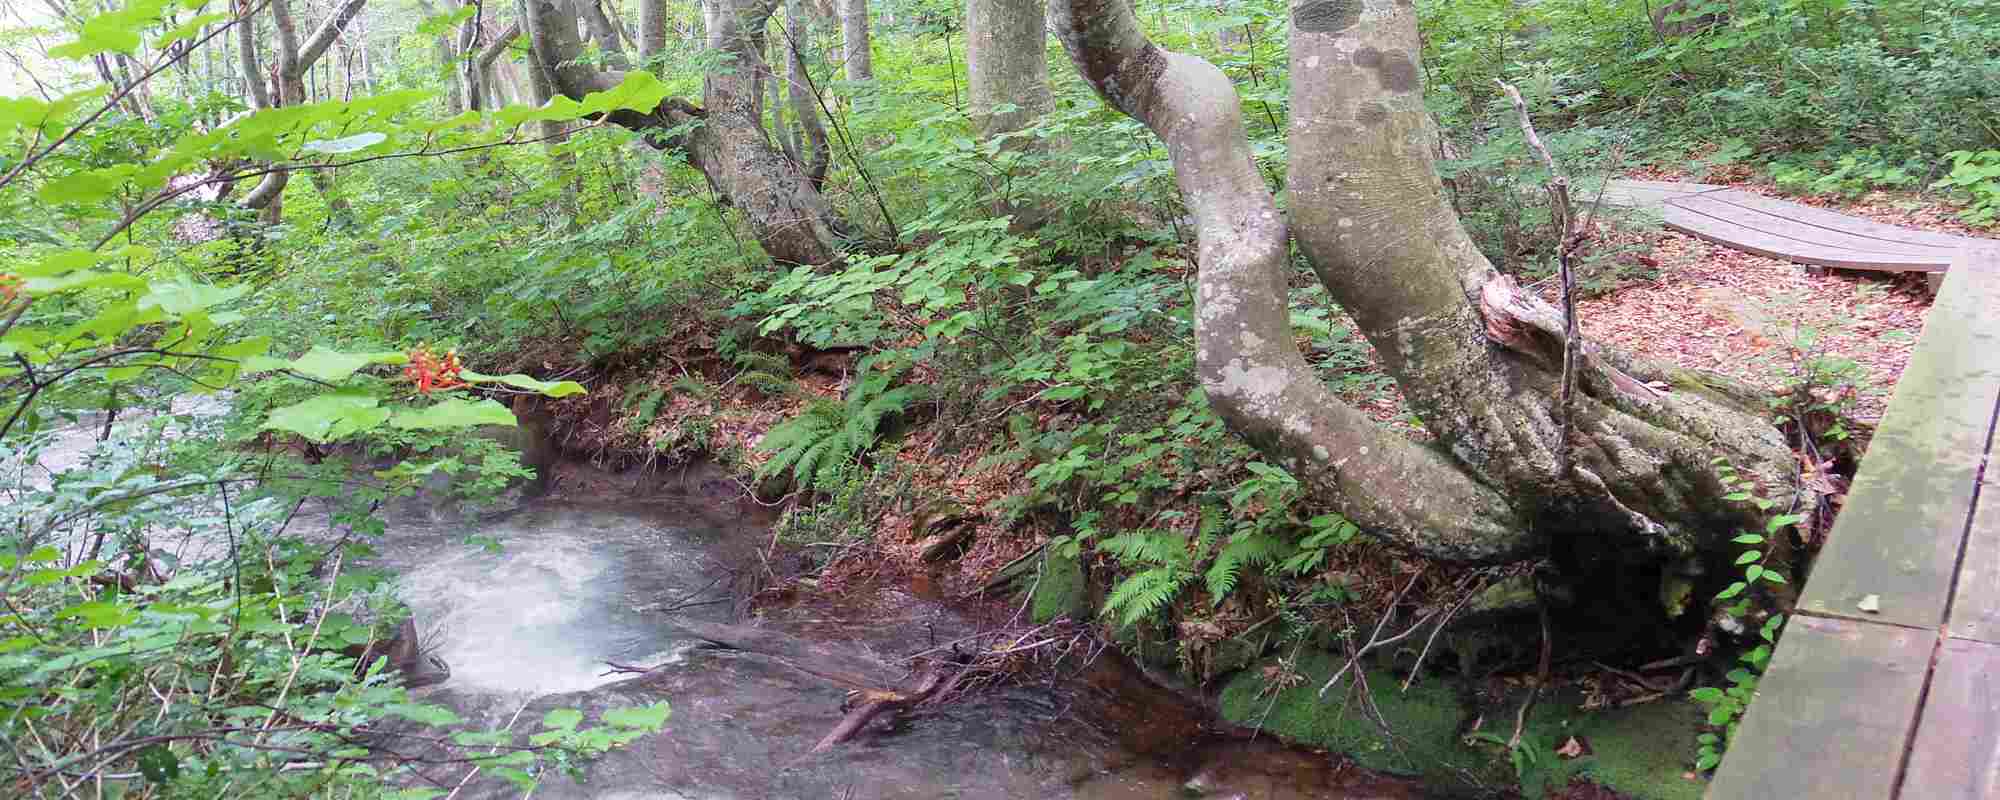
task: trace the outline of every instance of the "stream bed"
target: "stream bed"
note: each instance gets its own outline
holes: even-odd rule
[[[530,732],[549,709],[576,708],[593,717],[606,709],[668,701],[674,710],[665,728],[590,764],[584,783],[551,775],[533,792],[537,798],[925,798],[1069,798],[1111,800],[1199,797],[1256,798],[1413,798],[1426,796],[1410,784],[1337,767],[1335,759],[1258,740],[1207,738],[1188,726],[1190,709],[1156,687],[1135,697],[1117,687],[1138,680],[1114,653],[1101,653],[1085,679],[984,691],[902,716],[878,719],[855,740],[815,755],[813,745],[842,719],[846,688],[758,653],[709,648],[684,625],[743,623],[884,664],[969,634],[976,626],[944,605],[891,586],[836,603],[761,610],[754,620],[744,619],[743,582],[768,554],[769,530],[747,520],[693,478],[664,481],[637,497],[535,500],[503,516],[476,523],[435,521],[421,514],[392,515],[378,563],[399,575],[400,598],[410,605],[452,677],[423,693],[477,723]],[[517,797],[519,789],[476,774],[459,797]]]

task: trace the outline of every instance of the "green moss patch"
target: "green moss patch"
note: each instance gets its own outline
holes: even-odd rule
[[[1222,714],[1237,724],[1256,725],[1292,741],[1344,753],[1368,769],[1422,777],[1444,791],[1474,791],[1519,787],[1527,797],[1539,797],[1579,776],[1640,800],[1699,800],[1706,783],[1686,778],[1700,711],[1682,700],[1654,702],[1624,709],[1591,711],[1580,708],[1579,698],[1559,693],[1536,704],[1524,738],[1534,757],[1518,772],[1501,745],[1466,735],[1468,714],[1451,682],[1437,677],[1419,680],[1405,693],[1400,680],[1384,671],[1369,669],[1367,684],[1375,705],[1396,735],[1391,739],[1363,710],[1348,678],[1321,697],[1318,691],[1340,662],[1327,653],[1300,654],[1296,670],[1301,680],[1281,692],[1266,692],[1264,668],[1246,670],[1229,680],[1221,694]],[[1516,697],[1488,711],[1479,730],[1504,738],[1511,736]],[[1573,736],[1587,746],[1588,755],[1561,759],[1555,751]]]

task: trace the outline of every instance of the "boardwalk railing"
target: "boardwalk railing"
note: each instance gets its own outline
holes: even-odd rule
[[[1974,246],[1957,254],[1827,543],[1816,563],[1758,691],[1708,792],[1708,800],[1993,800],[2000,797],[2000,463],[1988,469],[2000,399],[2000,246]]]

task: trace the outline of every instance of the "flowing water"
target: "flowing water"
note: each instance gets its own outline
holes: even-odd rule
[[[846,687],[759,653],[706,647],[690,625],[752,625],[834,657],[886,665],[977,631],[976,624],[943,604],[892,586],[746,617],[748,587],[784,553],[770,549],[770,528],[750,518],[716,487],[729,484],[698,472],[664,480],[595,475],[599,491],[532,500],[501,516],[471,520],[416,502],[392,512],[373,563],[398,575],[398,591],[424,629],[424,639],[452,670],[448,680],[416,692],[480,725],[532,732],[551,708],[578,708],[592,717],[607,709],[668,701],[674,710],[665,728],[591,763],[583,783],[552,774],[531,793],[535,798],[661,798],[775,800],[782,798],[1076,798],[1080,800],[1153,800],[1159,798],[1419,798],[1425,794],[1408,783],[1341,768],[1331,758],[1258,741],[1205,738],[1191,703],[1152,684],[1113,653],[1100,653],[1070,679],[972,693],[951,702],[876,719],[858,738],[820,754],[810,751],[842,718]],[[45,475],[82,460],[99,432],[92,422],[64,432],[34,467]],[[520,798],[521,791],[488,775],[473,774],[456,797]],[[460,784],[468,768],[454,765],[428,775],[446,787]],[[213,402],[193,415],[214,416]]]
[[[1161,692],[1148,708],[1101,689],[1133,677],[1103,674],[1116,659],[1105,655],[1095,683],[988,691],[873,725],[854,741],[814,755],[812,746],[841,720],[845,687],[758,653],[704,647],[683,625],[741,622],[743,585],[762,562],[769,535],[687,480],[652,488],[644,500],[542,500],[484,524],[434,523],[418,517],[394,520],[384,540],[382,563],[401,575],[400,589],[453,674],[427,697],[485,723],[531,729],[549,708],[580,708],[587,713],[666,700],[674,709],[666,728],[592,764],[584,784],[553,776],[533,792],[536,798],[1063,798],[1114,800],[1192,797],[1417,797],[1406,785],[1342,773],[1328,760],[1260,742],[1202,742],[1185,732],[1187,709]],[[763,611],[753,624],[830,651],[886,663],[975,631],[973,622],[899,588],[884,588],[836,604]],[[514,797],[519,791],[476,776],[460,796]],[[471,534],[492,538],[498,550],[464,543]],[[645,670],[644,675],[612,672],[609,663]]]

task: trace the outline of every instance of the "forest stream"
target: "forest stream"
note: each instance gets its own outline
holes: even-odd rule
[[[852,741],[816,754],[813,745],[842,720],[845,687],[761,653],[715,647],[702,637],[706,631],[753,629],[798,642],[836,659],[890,663],[973,633],[976,624],[947,605],[898,587],[876,589],[873,596],[761,609],[753,623],[741,618],[743,577],[756,568],[770,535],[689,477],[667,478],[646,499],[544,498],[481,524],[430,521],[421,514],[392,515],[380,559],[400,576],[400,594],[427,628],[424,637],[452,674],[427,695],[478,724],[530,731],[550,708],[579,708],[592,717],[606,709],[668,701],[673,713],[665,729],[593,762],[583,784],[553,775],[534,791],[540,798],[1179,798],[1425,797],[1410,784],[1339,767],[1330,756],[1286,748],[1270,740],[1201,736],[1193,707],[1154,687],[1109,649],[1070,671],[1080,676],[970,693],[956,700],[878,719]],[[477,775],[459,796],[513,797],[518,789]],[[490,537],[498,548],[464,543],[468,534]]]

